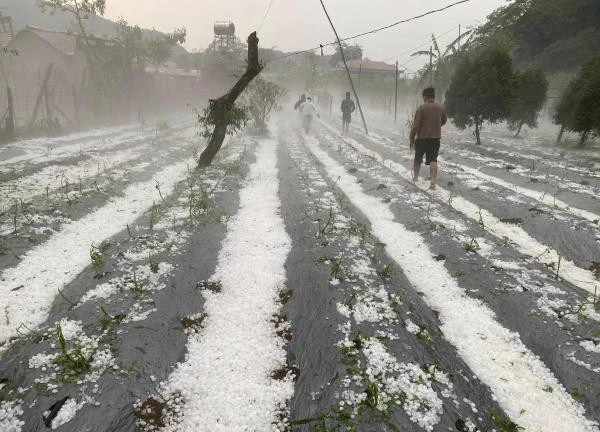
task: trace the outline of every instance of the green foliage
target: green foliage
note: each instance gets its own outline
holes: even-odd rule
[[[91,364],[89,359],[85,357],[80,347],[76,345],[70,351],[67,347],[67,343],[63,334],[61,324],[56,324],[56,331],[59,342],[62,351],[55,361],[56,364],[61,367],[64,375],[64,379],[68,381],[72,380],[77,376],[91,369]]]
[[[175,30],[173,33],[163,34],[149,38],[145,38],[142,29],[138,26],[130,26],[127,21],[121,18],[117,23],[117,39],[119,43],[122,54],[123,67],[126,72],[130,72],[134,69],[143,71],[147,62],[157,67],[170,58],[174,46],[184,43],[186,38],[186,31],[184,28]]]
[[[571,69],[582,64],[588,56],[600,50],[600,39],[597,35],[600,30],[600,3],[596,0],[517,0],[500,8],[490,15],[486,24],[478,30],[478,43],[484,44],[492,40],[514,41],[514,53],[516,64],[535,64],[551,71]]]
[[[143,41],[143,30],[138,26],[130,26],[122,17],[117,23],[117,38],[122,54],[122,64],[126,72],[130,72],[134,68],[139,71],[143,71],[145,67],[146,57],[145,47]]]
[[[76,14],[82,18],[86,18],[84,14],[102,15],[105,13],[106,7],[106,0],[39,0],[39,4],[44,12],[48,7],[54,10],[59,10]]]
[[[476,253],[480,248],[480,246],[476,239],[472,236],[469,241],[463,245],[463,248],[468,252]]]
[[[291,72],[291,76],[294,82],[295,81],[304,83],[304,90],[310,94],[316,94],[319,88],[321,88],[324,82],[325,78],[323,71],[319,68],[319,57],[313,52],[309,52],[304,55],[304,57]]]
[[[224,120],[228,123],[227,133],[232,135],[243,129],[247,124],[249,116],[248,108],[242,105],[235,105],[229,110],[225,109],[213,100],[209,100],[209,106],[202,111],[202,113],[196,109],[196,113],[200,127],[200,134],[203,138],[208,139],[212,136],[215,126],[219,122]]]
[[[517,87],[511,59],[507,52],[500,48],[487,48],[474,52],[460,62],[450,84],[450,87],[446,94],[446,106],[450,117],[455,125],[461,129],[475,125],[475,132],[478,145],[480,141],[479,131],[484,121],[496,123],[508,118],[517,95]]]
[[[281,107],[279,103],[282,98],[287,94],[287,89],[281,87],[276,83],[265,80],[259,76],[249,85],[246,91],[246,101],[248,113],[252,118],[256,129],[261,132],[267,130],[267,123],[271,113],[274,111],[280,111]]]
[[[431,51],[427,50],[418,51],[411,54],[412,57],[416,56],[420,56],[428,58],[431,56],[431,65],[429,62],[421,69],[418,72],[419,79],[418,88],[421,88],[431,75],[433,79],[432,84],[440,95],[444,94],[449,85],[453,73],[459,60],[460,60],[470,45],[473,34],[472,29],[464,32],[442,50],[434,34],[431,35],[432,39],[432,47]]]
[[[101,267],[104,263],[102,247],[97,247],[92,244],[90,250],[90,257],[93,265],[97,268]]]
[[[580,133],[580,146],[585,145],[590,135],[600,135],[600,55],[591,58],[584,65],[579,73],[568,85],[557,107],[554,118],[554,122],[560,125],[567,130]]]
[[[357,44],[351,45],[346,43],[342,43],[343,50],[346,61],[355,60],[362,60],[363,56],[363,51],[361,46]],[[336,67],[338,63],[342,61],[342,58],[340,50],[339,45],[335,45],[335,53],[331,57],[329,61],[331,67]]]
[[[390,280],[392,276],[393,272],[393,265],[390,263],[389,263],[385,265],[379,274],[382,279],[386,280]]]
[[[516,77],[518,85],[518,94],[508,119],[508,124],[510,129],[517,132],[517,136],[524,124],[531,128],[536,128],[538,123],[538,116],[547,98],[548,86],[548,81],[543,71],[539,69],[530,69],[523,72],[517,72]]]
[[[499,413],[492,409],[491,416],[491,420],[494,426],[494,427],[498,428],[499,432],[517,432],[524,429],[517,424],[511,421],[509,417],[502,413]]]
[[[185,43],[187,31],[186,33],[185,27],[180,29],[176,29],[173,33],[165,34],[145,40],[146,55],[150,63],[156,67],[162,64],[170,58],[172,49],[175,45]]]
[[[114,324],[115,320],[108,312],[105,305],[101,305],[100,308],[103,315],[100,321],[102,330],[105,330],[109,328]]]

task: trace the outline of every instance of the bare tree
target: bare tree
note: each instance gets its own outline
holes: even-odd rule
[[[227,133],[227,129],[232,119],[232,112],[235,112],[235,102],[245,89],[261,71],[263,67],[259,62],[258,49],[258,45],[259,39],[254,31],[248,38],[248,59],[246,71],[228,93],[215,100],[211,100],[207,111],[204,118],[208,118],[214,128],[208,146],[201,154],[198,163],[200,167],[204,167],[209,166],[221,147]]]

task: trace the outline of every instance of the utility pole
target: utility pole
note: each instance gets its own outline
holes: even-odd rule
[[[430,45],[430,54],[429,52],[430,60],[429,68],[430,80],[430,86],[433,86],[433,62],[432,64],[433,54],[432,48]]]
[[[340,49],[340,53],[347,73],[353,92],[357,100],[357,103],[363,124],[366,133],[368,136],[368,130],[358,95],[355,88],[345,57],[342,44],[332,21],[322,0],[320,0],[321,5],[336,37],[337,42]]]
[[[397,120],[397,116],[398,88],[398,78],[399,73],[398,66],[398,61],[396,61],[395,66],[395,100],[394,119],[394,124],[396,124]]]
[[[7,139],[11,141],[15,138],[15,125],[14,108],[14,104],[12,92],[11,88],[7,86],[7,91],[8,113],[6,119],[6,127],[5,131]]]
[[[358,81],[358,89],[360,92],[361,88],[361,82],[362,68],[362,64],[359,64],[359,68]]]

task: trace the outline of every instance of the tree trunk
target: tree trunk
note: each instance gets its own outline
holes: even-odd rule
[[[580,136],[579,147],[582,148],[586,145],[589,135],[589,131],[584,131]]]
[[[523,126],[523,123],[520,123],[516,133],[515,136],[516,137],[518,137],[519,136]]]
[[[564,126],[561,126],[556,142],[559,143],[562,141],[563,136],[565,128]]]
[[[248,62],[246,71],[230,91],[226,94],[217,99],[210,102],[209,110],[217,110],[220,115],[216,117],[217,119],[211,138],[207,147],[200,156],[198,163],[199,167],[204,167],[209,166],[221,147],[227,133],[228,121],[227,122],[228,114],[234,106],[235,102],[245,89],[260,72],[263,69],[259,62],[258,51],[258,45],[259,39],[254,31],[248,38]]]
[[[476,130],[475,128],[476,144],[479,145],[481,144],[480,133],[480,121],[477,119],[475,122]]]

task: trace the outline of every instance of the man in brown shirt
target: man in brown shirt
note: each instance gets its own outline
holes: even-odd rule
[[[430,165],[431,179],[430,189],[435,189],[437,180],[437,174],[438,168],[437,159],[440,147],[441,127],[447,123],[447,113],[445,107],[435,101],[435,89],[430,87],[423,90],[424,104],[419,107],[415,115],[412,129],[410,135],[410,146],[415,148],[415,155],[413,167],[413,181],[417,181],[424,154],[426,157],[426,165]]]

